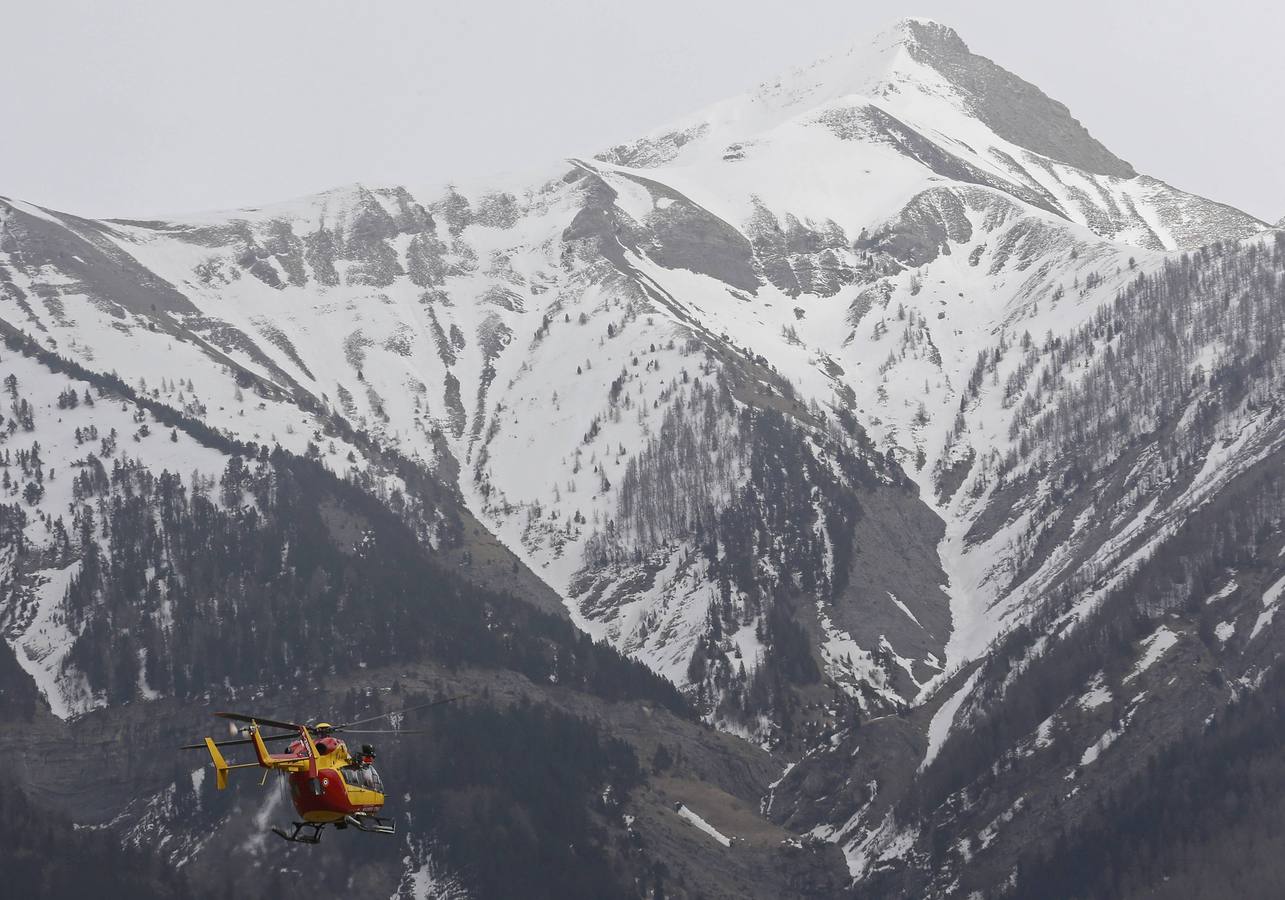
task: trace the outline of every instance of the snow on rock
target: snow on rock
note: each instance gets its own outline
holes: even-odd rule
[[[403,875],[396,891],[389,900],[466,900],[468,894],[457,879],[443,871],[430,852],[427,843],[407,835],[407,855],[402,858]]]
[[[1040,723],[1032,733],[1020,741],[1015,749],[1018,756],[1029,757],[1044,749],[1052,746],[1053,738],[1053,730],[1057,723],[1057,712]]]
[[[1207,605],[1213,604],[1227,598],[1237,590],[1238,584],[1236,580],[1232,577],[1224,587],[1208,597],[1205,601]]]
[[[1082,709],[1089,710],[1108,703],[1112,702],[1112,695],[1109,689],[1105,686],[1102,673],[1098,673],[1091,684],[1088,691],[1079,698],[1078,704]]]
[[[1117,740],[1122,736],[1146,697],[1148,692],[1143,691],[1131,699],[1118,728],[1113,726],[1107,729],[1098,740],[1091,745],[1083,752],[1079,763],[1081,767],[1089,765],[1096,761]],[[1074,778],[1076,774],[1074,770],[1068,774],[1067,779]]]
[[[768,792],[760,800],[760,811],[765,817],[771,812],[775,797],[776,789],[783,783],[790,773],[797,765],[798,761],[791,761],[786,764],[779,777],[774,781],[768,785]]]
[[[1108,729],[1098,740],[1084,751],[1079,762],[1080,766],[1087,766],[1096,761],[1105,750],[1119,738],[1122,732],[1111,729]]]
[[[34,610],[26,609],[27,623],[19,630],[17,625],[6,628],[6,636],[14,650],[19,665],[30,675],[56,717],[66,719],[105,704],[103,700],[94,696],[77,673],[64,670],[63,663],[75,636],[67,627],[61,603],[69,585],[81,566],[78,560],[61,569],[45,570],[37,574],[28,598],[34,603]]]
[[[1285,592],[1285,575],[1266,589],[1262,597],[1262,604],[1264,608],[1257,617],[1250,635],[1250,640],[1254,639],[1264,628],[1271,624],[1277,611],[1282,596]]]
[[[986,849],[995,839],[999,835],[1001,828],[1012,820],[1025,804],[1025,798],[1018,798],[1014,803],[1000,814],[978,833],[978,841],[981,849]]]
[[[145,700],[152,700],[159,699],[162,695],[160,692],[152,688],[148,683],[146,679],[147,659],[147,651],[143,648],[139,648],[137,652],[138,664],[139,669],[138,673],[136,686],[139,696]]]
[[[1033,744],[1033,749],[1038,750],[1046,748],[1052,744],[1051,736],[1053,727],[1056,721],[1056,715],[1047,718],[1037,727]]]
[[[227,457],[181,432],[164,429],[152,414],[118,398],[105,395],[85,381],[52,372],[34,359],[5,349],[0,360],[0,374],[11,387],[13,405],[25,401],[31,408],[30,426],[0,434],[0,449],[12,463],[3,468],[11,486],[5,490],[27,515],[24,534],[29,547],[21,562],[10,547],[0,547],[0,613],[0,632],[57,717],[67,719],[103,705],[106,700],[91,693],[83,676],[65,662],[78,633],[70,626],[62,603],[81,565],[77,558],[60,565],[28,570],[33,560],[55,556],[60,527],[66,527],[67,513],[81,502],[75,494],[76,475],[86,469],[91,452],[107,470],[127,459],[141,462],[157,475],[165,470],[188,478],[193,472],[216,482]],[[199,403],[197,392],[166,380],[166,392]],[[142,666],[137,695],[146,701],[160,696],[143,678]],[[18,466],[18,454],[38,452],[40,465]],[[36,484],[40,491],[27,496],[26,489]],[[75,406],[64,398],[75,396]]]
[[[1178,642],[1178,635],[1163,625],[1142,641],[1143,653],[1129,674],[1124,677],[1123,682],[1127,683],[1135,679],[1157,662],[1164,654],[1168,650]]]
[[[867,702],[861,689],[862,685],[895,703],[899,699],[895,692],[888,686],[886,672],[875,662],[871,653],[861,647],[851,635],[834,624],[823,602],[817,601],[818,620],[824,636],[820,649],[826,665],[826,672],[848,695],[856,699],[861,708],[866,710]]]
[[[928,727],[928,744],[925,756],[919,767],[921,771],[931,763],[941,748],[954,724],[956,713],[974,686],[981,672],[980,667],[972,673],[960,688],[947,698],[933,715]]]
[[[859,879],[877,862],[903,859],[914,847],[919,835],[919,829],[916,825],[899,826],[891,810],[877,827],[867,830],[862,830],[844,844],[842,848],[850,875]]]

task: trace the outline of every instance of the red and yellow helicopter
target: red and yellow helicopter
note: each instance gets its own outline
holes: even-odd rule
[[[375,747],[364,743],[356,756],[336,734],[410,734],[422,732],[397,729],[354,730],[356,726],[460,700],[454,697],[341,724],[301,724],[230,712],[218,712],[213,715],[236,722],[247,723],[241,731],[249,737],[220,741],[207,737],[199,744],[186,745],[180,749],[207,749],[213,762],[218,790],[227,788],[229,770],[258,767],[282,772],[288,778],[292,801],[301,820],[294,822],[291,833],[274,826],[271,831],[289,842],[319,844],[322,828],[332,824],[339,830],[351,827],[367,833],[395,834],[395,821],[377,815],[385,803],[384,786],[374,766]],[[228,764],[219,747],[253,744],[257,760],[249,763]],[[270,753],[267,743],[289,740],[284,753]],[[285,729],[285,733],[263,735],[261,728]]]

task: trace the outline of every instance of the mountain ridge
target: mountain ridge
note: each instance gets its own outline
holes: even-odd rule
[[[733,175],[751,162],[748,158],[640,170],[580,160],[571,174],[521,198],[502,192],[466,198],[453,189],[422,202],[403,188],[344,187],[283,205],[171,223],[117,221],[102,225],[25,206],[26,222],[7,217],[5,235],[21,227],[30,248],[10,257],[28,270],[62,267],[60,278],[94,285],[91,305],[105,303],[178,335],[275,391],[366,422],[415,457],[432,460],[449,443],[468,503],[539,571],[556,566],[552,589],[564,593],[581,575],[567,569],[564,535],[512,521],[505,493],[528,479],[524,466],[490,452],[488,429],[504,429],[488,395],[499,379],[515,381],[532,362],[505,349],[530,330],[528,310],[545,291],[624,290],[631,306],[664,297],[664,312],[710,353],[729,335],[745,348],[757,341],[767,307],[730,318],[685,300],[721,283],[761,298],[779,290],[786,298],[847,296],[845,313],[829,303],[813,326],[804,307],[778,319],[782,332],[823,359],[789,374],[822,400],[843,385],[841,358],[865,322],[869,305],[920,279],[909,271],[940,262],[951,243],[972,247],[971,266],[994,256],[985,290],[999,298],[1014,288],[993,289],[1006,268],[1018,273],[1054,245],[1072,246],[1069,269],[1088,272],[1076,248],[1123,263],[1124,251],[1091,246],[1092,236],[1167,245],[1179,242],[1178,222],[1192,223],[1203,238],[1252,234],[1256,219],[1231,216],[1139,177],[1098,184],[1096,200],[1048,162],[1041,182],[1011,156],[1002,175],[975,147],[937,131],[912,129],[880,105],[850,103],[846,88],[818,114],[807,91],[782,88],[791,116],[767,132],[783,135],[780,149],[768,138],[745,152],[765,155],[762,167],[781,169],[781,154],[817,145],[830,172],[854,155],[887,182],[877,205],[860,200],[861,183],[825,192],[826,207],[847,221],[808,216],[819,197],[785,195],[765,177],[748,196]],[[911,19],[876,38],[874,60],[860,76],[891,96],[892,109],[913,93],[973,137],[989,127],[967,115],[954,83],[938,81],[939,71],[992,73],[990,62],[973,59],[953,30]],[[288,319],[261,315],[265,292],[344,292],[354,328],[317,346],[307,308],[334,309],[334,303],[307,301]],[[399,387],[366,380],[364,362],[372,353],[395,361],[394,375],[414,385],[415,406],[436,410],[416,425],[423,435],[410,440],[380,424],[416,420],[403,411],[391,419],[386,406]],[[534,247],[558,240],[586,250],[590,266],[567,277],[552,274],[568,263],[539,251],[516,269],[512,262],[515,232]],[[931,337],[926,308],[917,328],[931,355],[975,353],[957,332]],[[1165,229],[1130,205],[1147,190],[1180,212]],[[341,350],[356,379],[330,388],[317,379],[327,356]],[[372,314],[363,295],[391,308],[378,339],[358,322]],[[479,312],[467,318],[443,289],[455,284],[472,293]],[[603,487],[592,514],[611,523],[613,488]],[[509,469],[497,504],[489,466]],[[59,224],[79,242],[50,250]],[[837,326],[849,333],[838,347],[820,335]],[[986,233],[1007,235],[989,250],[976,236]],[[531,347],[554,325],[546,310]],[[518,505],[534,511],[550,501],[526,497]],[[961,360],[946,393],[954,395],[963,376]],[[436,398],[418,373],[434,371]],[[928,450],[918,438],[903,460]],[[110,287],[119,270],[129,277],[124,288]],[[1013,315],[995,307],[991,327]],[[896,430],[923,428],[903,415]],[[777,212],[787,202],[785,239]],[[35,285],[38,296],[67,289]],[[583,511],[563,508],[554,514],[579,518]],[[858,222],[873,233],[854,241]],[[49,325],[34,311],[27,316],[48,331]],[[1045,267],[1039,289],[1051,294]],[[750,380],[774,377],[759,367]],[[415,347],[430,338],[427,358]]]
[[[882,97],[895,105],[904,85],[922,89],[927,81],[917,67],[930,69],[944,80],[934,87],[1003,136],[1031,151],[1058,159],[1058,152],[1072,157],[1059,160],[1098,174],[1130,178],[1138,173],[1092,138],[1064,106],[984,57],[973,55],[955,30],[934,20],[910,18],[899,21],[874,36],[761,84],[753,93],[720,102],[650,133],[643,141],[673,143],[673,135],[697,136],[702,141],[710,130],[719,131],[723,144],[746,139],[736,128],[763,131],[763,125],[739,124],[744,119],[780,124],[780,113],[809,104],[813,109],[855,94]],[[1033,126],[1048,130],[1025,133],[1016,129]],[[1005,108],[1020,109],[1014,118]],[[628,162],[606,156],[607,161]]]

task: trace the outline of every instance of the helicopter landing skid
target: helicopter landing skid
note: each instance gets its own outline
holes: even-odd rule
[[[271,831],[286,841],[309,844],[316,844],[320,842],[321,832],[325,823],[293,822],[293,829],[288,835],[283,828],[274,826]],[[300,834],[305,829],[311,829],[310,834]]]
[[[366,833],[395,834],[395,823],[393,819],[380,817],[368,814],[346,815],[343,823]]]

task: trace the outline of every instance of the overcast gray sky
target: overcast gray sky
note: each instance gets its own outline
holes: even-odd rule
[[[1094,135],[1140,170],[1274,221],[1285,215],[1285,87],[1285,11],[1267,0],[1169,3],[1099,0],[1046,4],[1022,0],[867,2],[859,0],[662,0],[617,4],[594,0],[475,0],[402,2],[114,0],[0,1],[0,193],[92,216],[142,216],[267,203],[350,182],[427,184],[495,171],[522,169],[619,142],[874,32],[905,15],[923,15],[955,27],[970,46],[1065,102]]]

